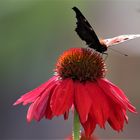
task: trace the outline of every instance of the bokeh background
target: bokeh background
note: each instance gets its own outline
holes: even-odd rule
[[[87,47],[83,41],[82,42],[74,31],[76,21],[74,12],[70,9],[74,6],[79,7],[91,24],[100,38],[110,38],[121,34],[140,33],[140,0],[0,0],[0,139],[44,139],[48,140],[53,139],[62,139],[71,134],[72,128],[72,113],[70,116],[68,121],[64,121],[62,117],[56,118],[50,121],[44,119],[39,122],[31,122],[29,125],[26,121],[26,112],[28,107],[19,106],[13,107],[12,105],[15,101],[18,98],[23,94],[39,85],[50,78],[53,74],[55,63],[59,55],[65,50],[72,47]],[[121,55],[110,50],[108,52],[108,57],[106,61],[108,69],[107,78],[123,89],[131,101],[136,107],[138,112],[140,112],[140,108],[139,104],[140,100],[140,39],[136,39],[113,47],[112,48],[124,53],[128,54],[128,57]],[[98,126],[94,134],[101,139],[140,139],[140,116],[128,113],[129,119],[129,124],[124,126],[124,131],[120,133],[115,132],[106,124],[106,130],[101,130]]]

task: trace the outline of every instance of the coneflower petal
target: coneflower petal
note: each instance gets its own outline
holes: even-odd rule
[[[26,104],[34,102],[37,98],[39,95],[40,97],[40,93],[41,94],[48,88],[50,87],[48,86],[51,86],[57,78],[57,76],[54,76],[51,78],[46,82],[42,84],[33,90],[21,96],[14,104],[15,105],[19,104],[23,102],[23,105],[27,105]]]
[[[101,126],[100,127],[104,128],[105,122],[108,118],[110,109],[110,106],[109,105],[107,96],[104,93],[104,91],[102,91],[96,82],[87,82],[85,86],[86,90],[87,90],[89,95],[92,100],[92,107],[91,109],[92,115],[95,119],[96,123],[97,123]]]
[[[86,91],[84,83],[82,83],[77,81],[76,80],[74,84],[75,84],[74,100],[74,104],[77,111],[79,115],[80,119],[81,122],[83,123],[87,121],[89,112],[90,112],[91,107],[92,103],[91,99],[87,93],[87,91]]]
[[[108,83],[108,82],[103,79],[97,79],[98,86],[105,92],[107,96],[111,98],[113,101],[114,99],[114,102],[118,103],[122,108],[126,110],[127,109],[127,105],[126,102],[124,102],[123,98],[120,96],[119,95],[114,88],[111,88],[113,87],[109,84]]]
[[[86,136],[89,137],[90,137],[96,126],[96,123],[94,119],[96,118],[94,118],[90,115],[88,115],[88,118],[86,122],[84,123],[82,123],[82,125],[85,131]]]
[[[74,86],[73,83],[72,79],[67,78],[67,79],[62,80],[54,91],[54,92],[51,98],[50,105],[51,108],[53,113],[56,115],[60,115],[65,113],[65,112],[71,108],[73,101]]]

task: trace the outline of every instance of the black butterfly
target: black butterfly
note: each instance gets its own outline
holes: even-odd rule
[[[85,41],[88,46],[89,47],[101,53],[105,53],[103,52],[107,51],[107,48],[113,45],[115,45],[121,43],[125,41],[139,37],[140,37],[140,34],[134,35],[135,34],[125,35],[121,35],[113,38],[101,40],[99,40],[96,34],[91,26],[87,20],[80,11],[77,7],[73,7],[72,9],[76,12],[77,24],[76,22],[77,26],[75,30],[81,39]]]

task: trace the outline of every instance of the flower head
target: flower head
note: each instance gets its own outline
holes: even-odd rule
[[[124,123],[125,121],[128,122],[128,118],[126,114],[127,110],[134,113],[136,112],[135,107],[131,105],[131,104],[121,89],[116,86],[106,79],[104,78],[106,69],[105,66],[104,61],[100,54],[96,52],[89,49],[79,48],[75,48],[69,50],[65,52],[60,56],[56,65],[55,74],[52,78],[37,88],[27,93],[15,102],[15,105],[22,103],[25,105],[31,103],[30,107],[29,107],[27,115],[27,119],[29,122],[34,119],[38,121],[44,117],[51,120],[54,116],[64,115],[65,120],[68,118],[69,111],[73,104],[78,114],[81,123],[84,128],[86,136],[90,136],[98,124],[101,128],[105,128],[105,123],[108,122],[113,129],[119,131],[123,129]]]
[[[80,82],[87,81],[93,81],[97,79],[98,78],[102,78],[105,76],[105,72],[106,70],[103,58],[101,57],[99,53],[93,51],[93,50],[85,48],[73,48],[63,53],[59,58],[56,65],[56,69],[55,70],[57,75],[64,79],[66,78],[70,78],[74,80],[79,80]]]

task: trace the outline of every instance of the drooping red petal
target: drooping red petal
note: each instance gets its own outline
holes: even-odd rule
[[[67,78],[67,79],[62,80],[54,91],[54,92],[51,98],[50,105],[51,109],[54,114],[55,115],[59,115],[63,114],[68,110],[71,108],[73,101],[74,87],[73,82],[72,80]]]
[[[123,91],[118,87],[106,79],[104,79],[116,92],[124,101],[125,103],[126,101],[127,107],[130,112],[137,113],[136,110],[136,108],[131,104],[129,100],[125,95]]]
[[[40,97],[39,102],[37,105],[36,110],[34,112],[34,118],[38,121],[43,118],[46,110],[46,106],[51,104],[48,104],[49,95],[50,97],[51,95],[49,94],[53,94],[53,92],[57,85],[57,82],[54,83],[54,84],[47,89],[45,91]]]
[[[67,120],[69,115],[69,110],[67,110],[64,114],[64,120]]]
[[[86,122],[88,118],[88,114],[89,114],[92,103],[91,99],[88,94],[86,88],[85,90],[85,86],[84,83],[78,82],[80,81],[75,81],[74,85],[75,84],[74,100],[74,104],[77,111],[79,115],[80,119],[80,120],[82,123]]]
[[[95,82],[87,82],[85,88],[86,86],[86,90],[87,90],[90,97],[92,101],[92,106],[91,111],[92,115],[95,119],[95,122],[99,124],[101,128],[104,128],[105,127],[105,123],[109,116],[110,108],[108,101],[108,98],[107,97],[102,90],[102,89],[99,88],[97,83]]]
[[[50,107],[47,106],[47,108],[45,114],[46,119],[50,119],[50,121],[53,117],[54,116],[52,111]]]
[[[48,101],[46,107],[45,115],[46,119],[52,119],[53,117],[54,116],[50,106],[50,102],[52,94],[51,93],[48,99]]]
[[[94,119],[89,113],[87,121],[84,123],[82,123],[82,125],[85,131],[86,136],[89,137],[90,137],[96,126],[95,119],[94,121],[95,117]]]
[[[53,77],[49,79],[51,80],[49,80],[43,84],[42,84],[38,87],[31,91],[21,96],[14,104],[15,105],[19,104],[23,102],[23,105],[25,105],[29,103],[34,102],[38,97],[39,96],[50,86],[57,80],[58,76],[53,76]]]
[[[43,117],[45,113],[46,108],[48,101],[48,97],[49,99],[50,94],[52,94],[54,89],[56,86],[58,81],[55,82],[50,85],[52,86],[48,86],[50,87],[46,89],[44,93],[37,98],[34,102],[34,103],[31,104],[28,110],[27,117],[27,121],[29,122],[33,119],[37,120],[38,122],[42,117],[43,119]]]
[[[122,108],[126,110],[127,109],[127,105],[125,101],[124,103],[124,100],[117,92],[109,83],[108,85],[108,82],[103,79],[97,79],[98,86],[105,92],[107,96],[111,98],[114,102],[118,103]]]
[[[110,116],[108,120],[109,123],[111,127],[115,130],[119,131],[123,129],[125,117],[123,112],[122,108],[119,107],[121,106],[116,105],[115,107],[115,104],[112,104],[112,108],[113,108],[110,112]]]
[[[112,83],[108,80],[104,78],[103,80],[105,81],[110,85],[115,88],[117,89],[115,90],[117,90],[119,95],[124,99],[128,101],[129,101],[127,97],[125,95],[121,89],[114,84]]]
[[[128,123],[128,116],[126,114],[126,110],[123,110],[123,112],[126,123]]]
[[[30,122],[31,122],[32,119],[34,119],[34,113],[38,104],[38,102],[40,98],[41,97],[38,97],[35,102],[31,104],[28,110],[27,115],[27,121]]]
[[[110,111],[108,121],[111,126],[113,129],[118,131],[122,130],[124,125],[124,121],[128,122],[128,118],[126,114],[126,110],[128,109],[130,111],[134,113],[136,113],[135,107],[133,107],[121,89],[116,86],[110,82],[106,79],[98,79],[97,82],[99,86],[109,98],[108,97],[108,101],[110,105],[109,104],[110,108]]]

